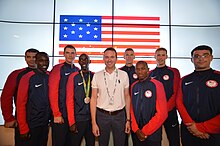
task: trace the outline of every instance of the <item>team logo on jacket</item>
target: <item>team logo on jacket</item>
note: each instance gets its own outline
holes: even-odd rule
[[[164,75],[163,78],[165,80],[169,80],[169,75]]]
[[[133,78],[136,79],[137,79],[137,74],[133,74]]]
[[[218,86],[218,85],[217,81],[213,80],[209,80],[206,82],[206,86],[211,87],[209,88],[214,88]]]
[[[152,96],[152,92],[150,90],[146,90],[148,91],[145,91],[144,95],[148,98],[151,98]]]

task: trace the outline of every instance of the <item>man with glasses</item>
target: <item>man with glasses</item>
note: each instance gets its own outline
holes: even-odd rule
[[[215,70],[210,67],[211,61],[213,60],[212,49],[211,47],[205,45],[201,45],[194,48],[191,52],[191,60],[195,67],[195,71],[190,74],[185,76],[181,79],[177,97],[177,108],[180,114],[183,121],[181,125],[181,138],[183,146],[215,146],[220,145],[220,72]]]

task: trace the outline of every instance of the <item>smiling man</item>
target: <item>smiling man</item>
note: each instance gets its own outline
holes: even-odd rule
[[[22,77],[19,83],[18,90],[16,105],[17,105],[17,115],[18,125],[20,133],[20,137],[23,142],[20,146],[46,146],[47,144],[49,128],[48,126],[51,116],[51,111],[49,102],[48,89],[48,82],[49,74],[47,71],[49,64],[49,56],[44,52],[39,52],[36,56],[36,63],[37,69],[26,74]]]
[[[94,73],[89,70],[90,59],[88,55],[86,54],[81,54],[79,57],[79,61],[77,62],[81,65],[81,70],[77,72],[71,73],[71,75],[69,76],[66,88],[67,96],[66,94],[66,99],[68,118],[71,134],[71,146],[80,146],[82,141],[83,137],[85,138],[86,145],[90,146],[94,146],[95,144],[95,138],[92,132],[91,120],[90,109],[91,87],[91,83]]]
[[[105,64],[105,69],[94,74],[92,82],[92,94],[90,106],[91,110],[92,126],[93,133],[98,139],[100,146],[106,146],[109,144],[110,130],[113,134],[114,146],[124,146],[125,140],[125,133],[130,133],[130,106],[129,83],[129,79],[127,73],[121,70],[117,69],[115,65],[117,61],[117,53],[115,49],[110,47],[104,51],[103,60]]]

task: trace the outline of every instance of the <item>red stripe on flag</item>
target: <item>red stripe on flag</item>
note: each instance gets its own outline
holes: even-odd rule
[[[111,19],[126,20],[152,20],[159,21],[160,19],[160,17],[148,17],[134,16],[102,16],[103,19],[110,19],[111,21]]]
[[[123,24],[113,23],[115,24],[109,23],[104,23],[103,22],[102,27],[119,27],[134,28],[160,28],[160,25],[158,24]]]
[[[143,32],[133,31],[114,31],[113,33],[115,34],[130,35],[160,35],[160,32],[145,32],[141,31]],[[113,31],[102,31],[102,34],[112,34],[112,32]]]

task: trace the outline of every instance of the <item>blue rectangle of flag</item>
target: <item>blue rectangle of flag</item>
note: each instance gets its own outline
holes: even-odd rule
[[[60,18],[60,37],[59,35],[60,41],[101,41],[101,32],[102,32],[101,28],[102,22],[101,23],[102,17],[100,16],[90,16],[72,15],[61,15]]]

